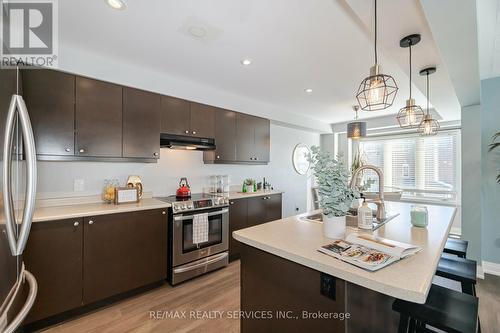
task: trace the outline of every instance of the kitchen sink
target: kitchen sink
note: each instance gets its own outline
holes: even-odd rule
[[[399,215],[399,213],[393,214],[388,213],[386,218],[382,221],[377,221],[375,217],[376,212],[374,210],[373,213],[372,231],[376,230],[390,221]],[[357,227],[358,223],[357,215],[353,215],[351,212],[346,215],[346,225],[352,227]],[[314,213],[314,214],[302,216],[300,219],[306,221],[306,220],[320,222],[322,223],[322,213]]]

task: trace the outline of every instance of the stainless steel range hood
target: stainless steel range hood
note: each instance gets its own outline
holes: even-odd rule
[[[161,133],[160,138],[160,146],[163,148],[177,149],[184,150],[199,150],[204,151],[211,150],[215,150],[216,147],[214,139],[203,138],[199,138],[187,136],[176,135]]]

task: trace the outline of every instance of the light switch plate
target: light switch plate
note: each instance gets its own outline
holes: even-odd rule
[[[85,181],[82,179],[75,179],[74,182],[74,191],[77,192],[83,192],[85,189]]]

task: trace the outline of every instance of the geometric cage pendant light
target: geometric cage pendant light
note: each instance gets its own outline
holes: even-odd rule
[[[426,75],[426,83],[427,105],[427,110],[423,120],[418,128],[418,132],[423,136],[429,136],[436,135],[440,128],[439,122],[433,118],[430,113],[429,102],[430,98],[429,81],[429,75],[436,72],[436,67],[430,67],[424,69],[420,71],[420,75]]]
[[[375,15],[374,24],[375,26],[374,31],[374,47],[375,63],[370,70],[370,75],[363,80],[360,85],[356,94],[356,98],[361,109],[365,111],[374,111],[386,109],[393,104],[398,88],[396,82],[392,76],[381,73],[381,68],[378,63],[377,50],[377,0],[374,0],[374,17]]]
[[[412,128],[418,128],[424,117],[424,113],[421,107],[417,105],[415,105],[415,101],[412,97],[412,47],[420,42],[421,38],[419,34],[413,34],[403,38],[400,42],[400,46],[404,48],[409,48],[409,65],[410,69],[409,74],[409,90],[410,94],[409,98],[406,102],[406,106],[400,109],[396,118],[398,122],[400,127],[405,129]]]
[[[352,107],[356,114],[355,117],[355,121],[351,122],[347,124],[347,137],[351,139],[358,139],[366,137],[366,122],[360,121],[358,119],[358,113],[359,107],[360,106],[356,105]]]

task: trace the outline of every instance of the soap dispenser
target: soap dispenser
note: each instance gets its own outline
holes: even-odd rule
[[[363,196],[363,201],[362,205],[358,208],[358,228],[363,229],[371,230],[372,228],[372,211],[368,204]]]

